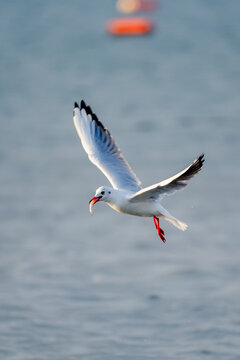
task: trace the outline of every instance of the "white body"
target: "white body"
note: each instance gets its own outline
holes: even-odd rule
[[[116,190],[109,187],[104,186],[97,189],[95,196],[96,197],[100,195],[102,191],[106,192],[111,191],[111,194],[108,194],[107,197],[100,199],[105,202],[112,208],[116,211],[122,213],[142,217],[152,217],[156,216],[164,219],[170,222],[175,226],[182,230],[186,230],[188,226],[184,223],[180,221],[175,218],[161,205],[159,201],[154,201],[154,202],[150,200],[146,201],[133,202],[131,199],[134,194],[125,190]]]

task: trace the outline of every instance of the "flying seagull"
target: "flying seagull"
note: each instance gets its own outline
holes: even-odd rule
[[[140,181],[133,171],[117,146],[108,129],[106,129],[89,106],[88,107],[82,99],[80,107],[76,101],[74,104],[73,119],[75,127],[81,141],[83,147],[88,155],[90,161],[99,168],[111,183],[112,187],[102,186],[97,189],[95,195],[89,202],[90,210],[92,214],[92,208],[94,204],[100,201],[104,201],[116,211],[127,214],[144,217],[153,217],[154,223],[159,236],[163,242],[166,242],[164,232],[159,224],[159,217],[168,221],[178,228],[184,231],[187,229],[187,224],[173,217],[160,203],[163,196],[172,194],[177,190],[183,189],[187,185],[187,181],[197,174],[201,170],[204,160],[204,154],[200,155],[195,161],[182,171],[175,175],[165,180],[148,187],[143,188]]]

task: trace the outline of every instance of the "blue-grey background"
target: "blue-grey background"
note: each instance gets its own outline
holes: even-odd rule
[[[104,26],[109,19],[119,15],[115,9],[115,1],[38,0],[6,1],[0,2],[0,121],[0,355],[1,359],[28,360],[57,359],[119,360],[172,359],[194,360],[198,359],[237,360],[240,356],[240,260],[239,218],[240,42],[240,2],[236,0],[162,0],[158,12],[146,15],[156,23],[156,31],[150,36],[138,38],[112,38],[105,33]],[[180,171],[202,152],[206,153],[204,168],[185,190],[165,199],[164,206],[174,215],[189,224],[188,232],[182,232],[165,222],[160,222],[166,233],[167,243],[163,244],[157,236],[152,219],[145,219],[118,214],[103,204],[96,204],[92,218],[88,210],[88,202],[99,185],[108,185],[108,181],[88,160],[77,137],[72,121],[73,102],[82,98],[91,105],[104,125],[110,129],[118,144],[144,185],[149,185]]]

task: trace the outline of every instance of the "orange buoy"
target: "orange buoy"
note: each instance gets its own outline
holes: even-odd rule
[[[117,36],[129,36],[133,35],[134,36],[147,34],[151,32],[153,30],[154,26],[153,22],[147,19],[142,17],[137,17],[139,18],[118,18],[110,20],[106,25],[106,29],[109,34]]]

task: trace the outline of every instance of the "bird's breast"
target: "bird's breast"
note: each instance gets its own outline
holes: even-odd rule
[[[134,203],[127,200],[126,200],[119,203],[108,203],[108,205],[118,212],[136,216],[147,217],[151,217],[155,215],[157,211],[157,209],[155,205],[155,202],[151,201],[147,202],[140,202]]]

